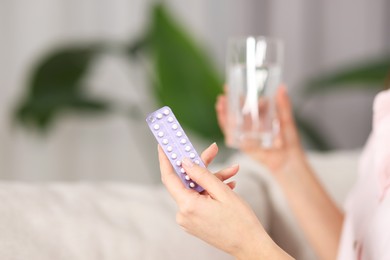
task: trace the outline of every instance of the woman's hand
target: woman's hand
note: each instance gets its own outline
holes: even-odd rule
[[[251,208],[236,194],[230,189],[235,186],[231,182],[226,185],[223,181],[236,174],[238,170],[238,166],[236,165],[213,174],[205,168],[198,166],[188,159],[183,159],[183,166],[190,178],[196,182],[206,190],[202,194],[186,188],[182,183],[174,171],[169,161],[160,147],[158,149],[162,181],[177,204],[179,208],[177,215],[177,221],[180,226],[189,233],[222,250],[234,256],[239,259],[264,259],[261,257],[270,257],[268,259],[274,259],[278,256],[287,256],[270,238],[266,233]],[[213,143],[202,155],[203,159],[206,164],[210,163],[215,156],[218,148]]]
[[[268,149],[264,149],[260,147],[247,146],[243,145],[239,149],[257,161],[258,161],[267,167],[277,177],[288,171],[301,170],[307,167],[306,157],[301,146],[297,130],[295,125],[291,105],[287,93],[286,88],[283,86],[278,89],[276,96],[276,105],[278,116],[280,123],[280,131],[272,148]],[[228,130],[227,117],[227,99],[225,95],[218,96],[216,107],[217,115],[219,124],[225,136],[225,140],[230,140],[231,138]]]
[[[280,123],[280,131],[275,146],[270,149],[264,149],[260,147],[255,148],[244,145],[239,149],[264,165],[270,170],[284,192],[291,209],[317,254],[322,259],[335,259],[337,252],[338,244],[343,218],[342,213],[328,195],[316,177],[308,162],[301,146],[297,130],[294,122],[292,110],[288,96],[285,87],[280,87],[277,92],[276,97],[276,105],[278,116]],[[219,96],[216,106],[217,114],[220,126],[225,135],[225,140],[230,140],[227,122],[227,101],[225,96]]]

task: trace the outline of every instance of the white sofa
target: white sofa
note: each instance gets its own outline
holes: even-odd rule
[[[87,260],[110,259],[135,259],[139,260],[160,259],[168,260],[183,259],[208,259],[219,260],[232,258],[182,231],[175,223],[176,206],[162,185],[144,185],[127,183],[97,182],[58,183],[2,182],[0,184],[0,259],[26,260],[79,259]],[[298,259],[316,259],[305,240],[288,208],[282,194],[264,168],[242,155],[235,155],[228,161],[240,163],[241,169],[237,178],[238,184],[236,189],[252,206],[265,227],[279,244]],[[310,159],[320,178],[338,203],[342,205],[346,195],[354,180],[357,166],[358,151],[351,151],[326,154],[310,154]]]

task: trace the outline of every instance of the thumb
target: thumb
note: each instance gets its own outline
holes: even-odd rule
[[[277,109],[281,126],[281,129],[283,137],[288,146],[292,146],[293,147],[299,145],[300,141],[299,140],[299,135],[298,135],[293,116],[292,107],[285,86],[283,86],[278,89],[276,100],[277,104]]]
[[[194,163],[188,158],[184,158],[182,162],[183,167],[190,178],[205,189],[209,194],[213,198],[219,200],[223,199],[226,195],[226,191],[231,191],[229,187],[226,185],[206,168],[200,166]]]

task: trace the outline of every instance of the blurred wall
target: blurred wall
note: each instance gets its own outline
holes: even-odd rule
[[[53,47],[75,41],[90,41],[97,39],[124,41],[136,38],[147,23],[149,9],[154,0],[38,0],[33,1],[11,0],[0,0],[0,175],[1,179],[44,180],[109,179],[145,182],[159,182],[155,151],[155,144],[148,132],[142,118],[129,120],[117,116],[103,117],[86,117],[66,116],[57,123],[49,134],[42,136],[12,124],[10,115],[14,106],[23,94],[29,72],[35,61]],[[170,0],[165,2],[206,48],[218,68],[224,73],[225,42],[230,35],[265,34],[280,37],[286,44],[285,80],[295,101],[299,99],[297,93],[304,80],[311,76],[349,64],[358,59],[379,55],[388,50],[390,45],[389,26],[389,1],[344,0],[339,2],[302,0],[290,1],[250,0],[246,1],[218,0],[210,1],[202,0],[190,1]],[[374,93],[357,92],[316,98],[307,102],[302,112],[306,117],[311,118],[337,148],[352,148],[361,146],[370,130],[371,103]],[[91,77],[91,91],[99,95],[108,95],[114,99],[141,105],[141,111],[146,113],[155,108],[153,98],[148,94],[147,79],[142,68],[137,64],[128,63],[120,58],[104,57],[96,65]],[[206,144],[200,140],[198,148],[203,149]]]

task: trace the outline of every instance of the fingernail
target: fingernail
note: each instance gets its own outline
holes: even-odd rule
[[[239,167],[239,164],[234,164],[229,167],[230,168],[235,168]]]
[[[184,158],[182,162],[186,167],[191,168],[195,165],[194,164],[190,159],[186,158]]]

